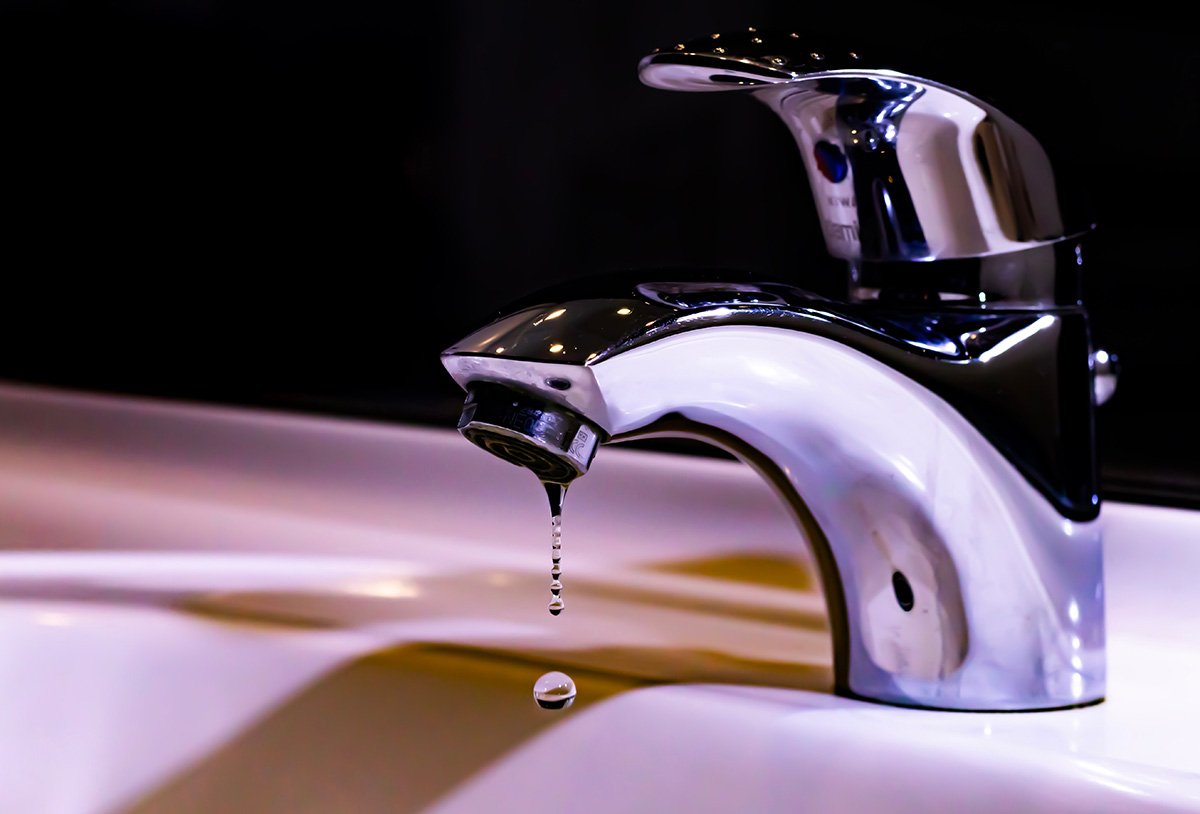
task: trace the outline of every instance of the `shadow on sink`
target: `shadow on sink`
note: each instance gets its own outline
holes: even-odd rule
[[[485,569],[457,576],[386,573],[372,568],[307,586],[217,591],[193,581],[165,579],[153,586],[121,578],[0,579],[0,598],[20,602],[65,602],[153,608],[214,625],[261,632],[263,648],[344,635],[362,638],[361,655],[341,662],[262,712],[221,744],[163,780],[128,809],[135,812],[418,811],[449,794],[542,733],[566,725],[612,697],[650,684],[714,684],[828,691],[832,684],[828,633],[819,600],[804,577],[769,557],[749,557],[746,562],[680,562],[633,568],[600,576],[578,572],[567,582],[568,612],[555,620],[542,609],[548,580],[528,571]],[[564,713],[539,710],[530,695],[535,678],[550,669],[569,671],[580,689],[575,706]],[[546,794],[559,793],[548,780]]]
[[[568,613],[551,619],[537,602],[546,596],[546,581],[527,572],[492,571],[451,578],[382,578],[345,584],[343,591],[272,591],[195,595],[182,600],[176,607],[211,620],[234,624],[260,624],[373,631],[393,642],[408,639],[459,647],[482,658],[539,665],[546,669],[584,669],[621,681],[724,683],[826,690],[832,686],[831,654],[826,618],[808,584],[780,591],[781,580],[791,579],[785,567],[764,558],[748,558],[749,565],[725,567],[736,576],[715,588],[716,578],[681,577],[658,566],[624,574],[619,582],[581,576],[568,582]],[[752,579],[756,566],[774,566],[774,577]],[[700,573],[704,565],[672,565],[672,572]]]
[[[445,796],[542,733],[619,694],[647,683],[631,675],[621,675],[622,667],[646,674],[648,664],[681,666],[700,682],[708,675],[734,677],[738,667],[711,654],[590,653],[573,660],[570,670],[580,689],[579,702],[565,714],[539,710],[530,697],[530,687],[546,665],[536,657],[436,646],[407,646],[372,654],[334,671],[287,702],[215,752],[155,789],[128,810],[142,814],[201,812],[418,811]],[[742,665],[745,678],[766,682],[786,678],[771,665]],[[829,678],[815,670],[806,676],[786,675],[787,685],[823,689]],[[552,767],[547,767],[546,795],[569,794],[555,785]],[[609,670],[581,669],[579,664],[610,661]]]
[[[127,810],[141,814],[201,812],[405,812],[421,810],[532,737],[567,718],[535,707],[529,691],[541,668],[534,665],[445,648],[413,646],[372,654],[340,668],[292,698],[227,744],[155,789]],[[575,676],[581,691],[581,710],[632,687],[637,683],[580,671]]]

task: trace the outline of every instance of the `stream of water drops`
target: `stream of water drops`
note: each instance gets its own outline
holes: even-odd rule
[[[550,586],[551,598],[548,605],[549,612],[555,616],[561,614],[565,606],[562,596],[561,543],[562,507],[568,486],[563,484],[543,482],[549,502],[551,517],[551,581]]]
[[[549,503],[551,518],[551,579],[550,588],[551,598],[548,604],[548,613],[557,617],[564,609],[561,561],[561,542],[562,508],[567,490],[567,484],[543,482]],[[576,696],[576,686],[572,678],[561,671],[551,671],[539,677],[534,686],[533,693],[536,702],[542,709],[561,710],[571,706]]]

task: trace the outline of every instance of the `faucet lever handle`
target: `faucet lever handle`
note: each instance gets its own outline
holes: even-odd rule
[[[861,68],[866,64],[860,52],[802,37],[797,32],[763,32],[751,27],[740,31],[716,33],[655,51],[642,61],[639,71],[641,80],[646,84],[661,89],[708,92],[747,89],[759,86],[791,82],[816,72]]]
[[[988,103],[947,85],[896,71],[855,50],[819,45],[795,32],[749,30],[714,34],[655,51],[641,60],[638,71],[644,84],[661,89],[691,91],[747,91],[770,106],[790,128],[803,157],[829,253],[845,260],[883,263],[988,257],[1032,250],[1047,259],[1035,263],[1028,257],[1018,265],[1044,275],[1053,267],[1051,244],[1077,237],[1090,227],[1084,219],[1063,214],[1050,161],[1041,143],[1020,125]]]

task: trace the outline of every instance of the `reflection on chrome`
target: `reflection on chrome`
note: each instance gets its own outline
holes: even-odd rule
[[[1041,331],[1056,325],[1056,318],[1050,315],[1046,315],[1039,318],[1031,325],[1015,332],[979,355],[979,360],[986,363],[1022,343]]]
[[[1118,383],[1120,368],[1118,356],[1103,349],[1098,349],[1092,354],[1091,363],[1093,375],[1095,400],[1097,405],[1106,403],[1114,394]]]

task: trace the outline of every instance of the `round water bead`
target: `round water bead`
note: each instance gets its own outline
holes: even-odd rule
[[[576,686],[573,680],[563,672],[553,671],[545,674],[538,678],[533,689],[533,695],[539,706],[545,709],[560,710],[571,706],[576,696]]]

